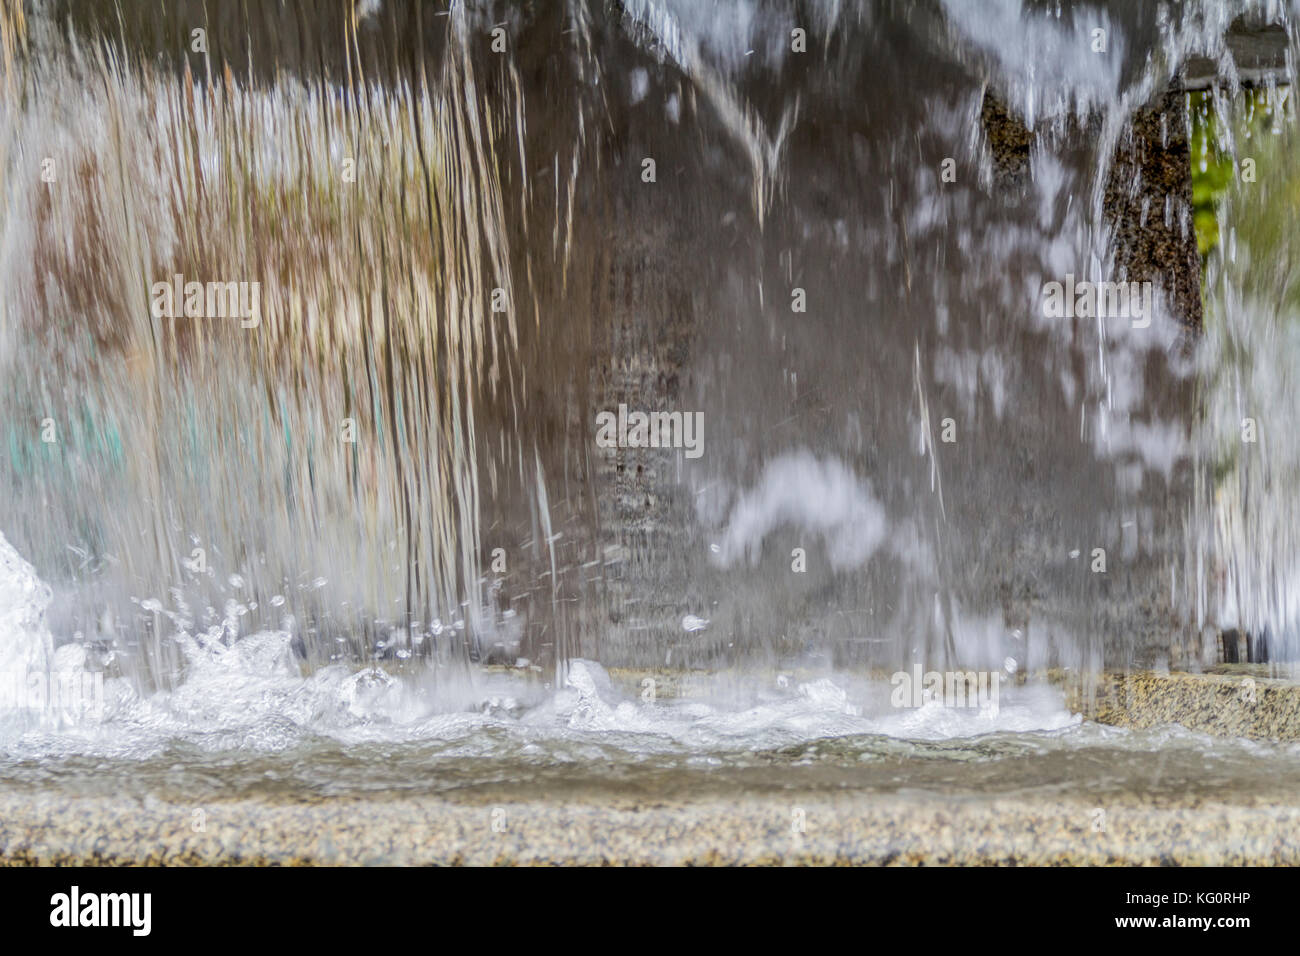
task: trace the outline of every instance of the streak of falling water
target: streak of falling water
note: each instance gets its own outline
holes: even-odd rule
[[[24,174],[12,186],[6,233],[10,326],[32,351],[13,356],[9,436],[16,489],[11,527],[45,569],[94,592],[66,624],[89,638],[136,645],[150,618],[124,610],[121,598],[162,599],[176,629],[301,628],[308,651],[334,656],[335,641],[399,643],[464,634],[461,598],[477,581],[479,475],[473,456],[484,401],[513,402],[518,310],[488,313],[490,295],[513,299],[493,120],[503,125],[509,106],[483,114],[464,19],[450,19],[436,83],[420,71],[386,85],[371,81],[354,32],[339,81],[303,75],[240,83],[226,64],[218,80],[199,81],[186,61],[179,75],[161,72],[110,43],[70,44],[63,57],[35,52],[22,63],[27,107],[10,115],[15,170],[49,154],[57,178],[44,187]],[[175,275],[198,282],[260,282],[260,309],[245,323],[151,316],[151,285]],[[30,441],[23,423],[49,420],[55,430],[45,447]],[[37,500],[66,503],[37,512]]]
[[[1196,605],[1199,626],[1212,632],[1238,632],[1240,641],[1266,645],[1253,656],[1273,663],[1294,661],[1300,653],[1300,543],[1296,532],[1300,499],[1296,492],[1300,460],[1295,424],[1300,405],[1296,376],[1300,298],[1294,277],[1299,255],[1293,230],[1300,175],[1295,159],[1296,115],[1288,91],[1272,88],[1245,99],[1245,106],[1233,112],[1232,101],[1220,96],[1215,112],[1230,119],[1215,126],[1218,144],[1234,169],[1220,218],[1219,248],[1207,273],[1207,334],[1199,356],[1204,422],[1197,447],[1198,487],[1188,532],[1188,600]]]
[[[0,529],[55,587],[54,636],[114,650],[139,683],[168,683],[182,667],[176,635],[226,643],[257,630],[286,629],[308,664],[373,656],[528,662],[560,677],[569,654],[655,666],[763,665],[789,659],[892,666],[924,660],[1009,668],[1147,663],[1196,617],[1184,589],[1168,587],[1184,529],[1200,529],[1192,368],[1169,294],[1145,334],[1112,322],[1045,318],[1040,291],[1051,280],[1112,277],[1119,238],[1105,203],[1136,188],[1116,172],[1134,111],[1162,93],[1189,54],[1220,55],[1224,30],[1242,10],[1290,26],[1280,5],[1197,2],[1180,5],[907,2],[782,3],[570,0],[502,14],[492,5],[250,3],[206,15],[199,7],[48,2],[31,13],[6,0],[0,150],[0,358],[3,368]],[[703,450],[597,446],[595,415],[620,409],[703,414]],[[154,315],[156,283],[260,282],[256,321]],[[1277,562],[1233,558],[1251,607],[1276,607]],[[1029,144],[1008,167],[989,102],[1022,120]],[[1189,210],[1153,210],[1187,235]]]

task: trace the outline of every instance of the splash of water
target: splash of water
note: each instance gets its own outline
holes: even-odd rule
[[[1143,661],[1186,629],[1211,561],[1189,544],[1202,576],[1177,563],[1186,521],[1208,537],[1195,487],[1200,433],[1176,295],[1162,287],[1149,329],[1113,317],[1061,322],[1040,308],[1043,285],[1068,275],[1103,282],[1119,269],[1124,227],[1106,209],[1142,187],[1133,112],[1161,94],[1189,55],[1221,56],[1225,27],[1244,11],[1290,27],[1288,12],[1271,4],[1183,4],[1177,11],[999,2],[977,17],[961,3],[827,4],[796,23],[796,8],[779,4],[571,3],[508,18],[504,54],[493,48],[491,10],[469,3],[436,18],[397,0],[325,13],[308,31],[300,4],[252,5],[285,29],[251,29],[245,11],[212,15],[207,53],[156,46],[189,30],[174,11],[133,10],[120,25],[96,5],[52,5],[27,23],[4,6],[0,346],[4,373],[1,525],[55,589],[49,626],[57,641],[113,648],[135,688],[182,686],[199,661],[261,633],[280,633],[309,670],[362,659],[499,660],[565,679],[567,658],[673,667],[808,661],[893,667],[919,660],[1080,667]],[[669,449],[593,447],[594,412],[619,406],[704,413],[709,444],[698,462]],[[154,315],[153,284],[173,278],[261,283],[257,326]],[[1282,534],[1270,546],[1233,545],[1244,627],[1288,616]],[[1027,142],[1010,177],[988,103],[997,101]],[[1139,214],[1185,238],[1191,211],[1173,201]]]

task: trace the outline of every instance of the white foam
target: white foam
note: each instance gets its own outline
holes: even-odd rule
[[[121,678],[105,680],[103,712],[76,722],[0,721],[0,743],[11,755],[37,758],[75,753],[146,758],[179,741],[213,752],[269,752],[315,737],[329,737],[346,743],[448,740],[473,752],[602,739],[636,752],[754,751],[801,741],[869,734],[925,739],[969,736],[998,731],[1055,730],[1077,722],[1054,689],[1010,689],[995,713],[930,705],[911,710],[890,708],[888,683],[833,675],[797,683],[784,679],[740,685],[719,677],[697,682],[702,693],[694,699],[658,702],[621,693],[601,664],[586,660],[569,661],[565,687],[546,691],[518,676],[465,672],[454,680],[430,670],[399,676],[373,666],[356,671],[338,664],[305,676],[292,653],[287,631],[260,632],[232,642],[220,626],[203,633],[174,635],[186,658],[184,678],[176,688],[141,697]],[[52,597],[31,566],[0,536],[0,662],[26,672],[85,671],[85,648],[71,643],[56,650],[43,617]],[[821,473],[844,486],[834,498],[863,514],[852,477],[804,460],[793,467]],[[487,729],[505,732],[505,739],[482,736]],[[22,702],[4,701],[11,710]]]
[[[780,456],[769,462],[754,487],[742,495],[732,509],[723,535],[715,553],[717,563],[728,568],[747,555],[756,562],[764,538],[780,525],[790,525],[824,540],[832,566],[838,570],[856,567],[868,560],[885,539],[888,523],[883,508],[870,491],[869,484],[835,457],[818,458],[806,450]]]
[[[49,672],[54,652],[52,637],[45,623],[45,613],[51,601],[51,591],[38,577],[33,567],[22,558],[0,533],[0,679],[0,713],[23,708],[27,699],[21,691],[30,675],[43,675]]]

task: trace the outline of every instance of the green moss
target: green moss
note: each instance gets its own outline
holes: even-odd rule
[[[1199,252],[1204,262],[1220,243],[1220,223],[1224,199],[1239,174],[1240,161],[1250,157],[1256,162],[1255,176],[1257,181],[1262,172],[1259,167],[1260,157],[1250,155],[1249,144],[1272,129],[1288,106],[1285,94],[1270,96],[1266,90],[1247,90],[1231,106],[1232,116],[1222,117],[1212,93],[1201,92],[1189,94],[1189,112],[1192,126],[1190,144],[1193,197],[1193,214]],[[1232,155],[1231,144],[1236,141],[1238,157]]]

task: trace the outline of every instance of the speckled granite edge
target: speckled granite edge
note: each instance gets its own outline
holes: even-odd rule
[[[633,804],[525,802],[497,806],[418,798],[376,801],[345,799],[274,805],[245,801],[208,805],[201,832],[195,832],[192,807],[157,803],[141,807],[103,798],[0,794],[0,865],[31,865],[1023,865],[1292,865],[1300,863],[1300,808],[1199,802],[1163,807],[1131,799],[1103,808],[1068,798],[997,797],[955,800],[859,794],[795,794],[788,797]]]
[[[1300,681],[1237,675],[1133,672],[1104,674],[1097,678],[1094,691],[1088,692],[1076,685],[1068,685],[1067,704],[1098,722],[1123,727],[1143,728],[1173,723],[1212,735],[1286,741],[1300,740]]]

